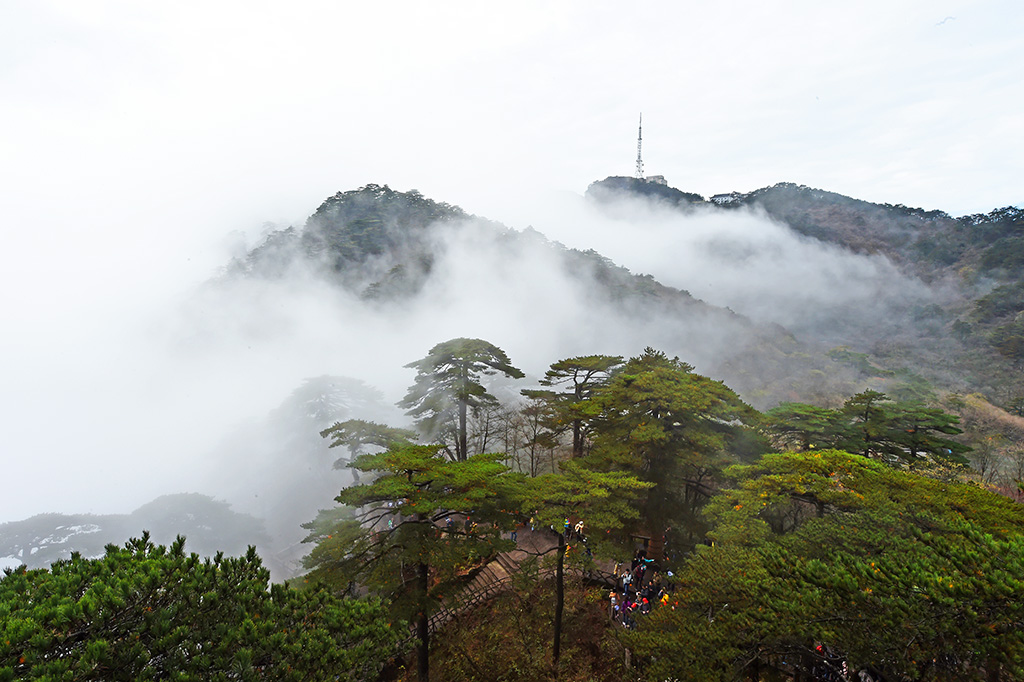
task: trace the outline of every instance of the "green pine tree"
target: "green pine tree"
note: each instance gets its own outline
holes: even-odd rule
[[[414,621],[419,644],[418,665],[420,680],[427,681],[429,674],[429,621],[445,596],[452,597],[464,583],[464,569],[514,545],[501,537],[502,531],[515,527],[515,500],[522,497],[521,476],[512,473],[499,461],[503,455],[483,454],[454,462],[440,454],[441,446],[397,443],[384,452],[359,456],[351,466],[374,476],[372,482],[344,489],[336,500],[354,510],[349,518],[326,527],[317,521],[306,525],[312,531],[308,541],[317,543],[305,562],[311,582],[325,581],[336,586],[360,585],[389,601],[396,617]]]
[[[185,553],[181,536],[170,548],[153,545],[146,534],[122,547],[108,546],[104,557],[86,560],[79,555],[54,563],[50,569],[7,571],[0,583],[0,680],[77,680],[130,681],[141,680],[224,681],[231,680],[304,682],[311,679],[372,680],[398,649],[401,630],[392,627],[385,608],[376,601],[338,599],[323,590],[300,591],[281,585],[268,586],[269,574],[252,548],[243,557],[203,559]]]
[[[1019,679],[1024,672],[1024,606],[1018,598],[1024,588],[1024,520],[1014,502],[971,485],[941,482],[894,469],[858,455],[828,450],[767,455],[757,464],[728,469],[735,486],[718,494],[706,508],[715,525],[710,546],[701,546],[679,572],[674,609],[655,610],[630,643],[641,656],[650,656],[649,679],[731,680],[769,675],[786,678],[825,679],[869,669],[876,679],[941,680],[1002,679]]]
[[[686,528],[693,542],[701,535],[698,510],[712,491],[713,478],[722,467],[732,461],[732,448],[743,438],[746,424],[754,424],[760,416],[723,383],[694,373],[692,366],[649,348],[640,356],[629,360],[607,385],[596,392],[594,399],[601,408],[600,417],[595,423],[595,446],[590,458],[597,468],[626,471],[653,485],[644,498],[642,515],[651,539],[650,557],[661,560],[664,534],[670,525]]]
[[[596,389],[606,385],[615,369],[621,365],[624,359],[620,356],[592,355],[565,359],[552,364],[539,383],[543,386],[552,387],[565,386],[564,391],[542,390],[522,390],[523,395],[542,400],[551,407],[558,421],[572,430],[572,457],[582,457],[591,422],[597,415],[597,408],[590,399]]]
[[[524,378],[523,372],[512,365],[506,353],[495,345],[480,339],[456,338],[435,345],[426,357],[405,365],[418,371],[415,381],[398,405],[407,409],[406,414],[417,418],[417,424],[428,439],[437,442],[454,441],[456,460],[465,460],[468,455],[467,419],[469,410],[497,404],[497,400],[481,382],[481,376],[500,373],[511,378]]]
[[[558,528],[558,544],[556,548],[556,597],[554,623],[553,665],[557,669],[561,649],[562,619],[564,604],[564,566],[566,551],[565,525],[571,521],[584,521],[588,548],[601,554],[609,554],[614,550],[606,539],[608,534],[622,529],[627,522],[637,519],[639,515],[632,503],[635,497],[652,486],[625,472],[599,472],[584,468],[580,463],[571,460],[561,463],[561,473],[545,474],[528,480],[522,505],[526,513],[531,513],[540,527]],[[583,561],[587,561],[583,552],[577,552],[576,556]]]

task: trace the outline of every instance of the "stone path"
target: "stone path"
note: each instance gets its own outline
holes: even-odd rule
[[[517,533],[517,548],[509,552],[500,553],[478,573],[470,583],[452,599],[446,599],[430,619],[430,631],[435,631],[460,613],[471,608],[503,591],[510,589],[512,576],[520,570],[520,564],[528,558],[551,552],[557,547],[558,535],[550,530],[540,530],[532,531],[524,528]],[[612,588],[615,584],[615,579],[612,573],[612,561],[599,562],[593,571],[588,572],[589,579],[606,584]],[[543,575],[554,575],[555,568],[542,570]],[[576,569],[566,568],[566,572],[574,571],[578,573]]]

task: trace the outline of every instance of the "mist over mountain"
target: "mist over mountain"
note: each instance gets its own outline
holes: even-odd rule
[[[102,556],[107,544],[122,544],[132,537],[139,537],[144,529],[149,531],[153,542],[169,545],[179,535],[186,536],[188,550],[204,556],[212,556],[221,550],[230,556],[244,553],[248,545],[265,545],[268,539],[264,525],[254,517],[233,511],[227,503],[203,495],[186,493],[161,496],[128,514],[95,515],[85,514],[41,514],[22,521],[0,524],[0,568],[23,564],[31,568],[45,568],[55,561],[69,559],[73,551],[90,558]]]
[[[226,280],[285,281],[290,273],[326,281],[380,313],[426,315],[434,323],[461,309],[456,324],[486,329],[485,319],[499,309],[515,320],[541,319],[563,355],[590,350],[577,339],[595,335],[626,355],[647,344],[659,345],[734,386],[760,408],[801,390],[800,373],[827,370],[830,377],[844,375],[826,353],[838,346],[869,354],[891,370],[920,374],[944,388],[992,388],[1009,365],[995,348],[951,332],[954,323],[973,316],[977,301],[1019,270],[1019,265],[991,265],[1020,213],[1013,208],[955,220],[942,212],[872,204],[787,183],[745,194],[717,195],[710,200],[655,182],[613,177],[593,184],[585,197],[543,207],[536,225],[518,231],[409,192],[372,185],[328,198],[301,228],[278,230],[230,267]],[[967,351],[984,353],[992,372],[946,368],[938,356],[962,357]],[[536,372],[544,367],[540,359],[529,369]],[[488,294],[473,301],[472,291]]]
[[[710,303],[727,306],[757,321],[781,323],[801,341],[820,348],[848,347],[893,370],[922,375],[942,390],[981,390],[1006,399],[1020,377],[1013,337],[1020,335],[1012,320],[1024,307],[1019,285],[1024,253],[1023,212],[1014,206],[954,219],[942,211],[874,204],[786,182],[749,193],[718,194],[707,200],[689,193],[667,194],[665,187],[628,178],[611,178],[593,184],[588,192],[613,223],[587,234],[600,247],[631,267],[654,272],[664,283],[687,289]],[[634,247],[635,242],[659,244],[660,248]],[[628,239],[622,225],[631,226]]]
[[[612,177],[593,184],[585,196],[564,197],[537,207],[532,225],[514,229],[420,194],[372,184],[327,198],[301,226],[271,226],[208,282],[146,321],[135,354],[120,353],[138,373],[110,379],[108,415],[117,410],[141,432],[166,423],[161,436],[114,452],[113,478],[79,494],[96,495],[130,481],[136,505],[163,493],[187,490],[211,496],[264,524],[263,548],[286,574],[305,550],[301,528],[351,480],[340,452],[329,450],[318,432],[335,421],[357,417],[401,426],[410,422],[395,405],[414,378],[407,365],[440,341],[457,337],[484,338],[502,347],[528,377],[520,382],[497,382],[489,388],[504,401],[513,401],[557,359],[596,353],[631,356],[650,346],[680,357],[701,373],[724,381],[760,410],[791,399],[832,406],[868,386],[902,398],[935,398],[949,391],[984,393],[994,403],[1007,404],[1020,384],[1020,361],[1024,354],[1024,287],[1024,229],[1019,208],[954,219],[940,212],[874,204],[791,184],[706,198],[659,183]]]
[[[595,351],[593,339],[598,339],[603,351],[629,355],[650,344],[687,358],[700,369],[761,392],[767,384],[800,372],[783,361],[796,348],[787,330],[690,295],[686,288],[667,286],[650,274],[635,274],[594,249],[569,248],[528,227],[521,232],[424,198],[417,192],[404,193],[372,184],[361,189],[338,194],[323,203],[301,230],[291,227],[272,233],[243,260],[235,260],[220,283],[221,291],[266,282],[318,281],[332,285],[330,295],[347,296],[360,314],[382,319],[417,318],[430,333],[447,325],[477,336],[490,326],[499,328],[487,337],[502,339],[514,349],[525,330],[529,339],[515,355],[537,377],[555,357]],[[654,206],[636,205],[641,224],[622,231],[635,237]],[[587,233],[596,238],[603,216],[589,215]]]

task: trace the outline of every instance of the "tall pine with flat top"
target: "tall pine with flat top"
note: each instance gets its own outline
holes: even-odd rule
[[[338,585],[360,585],[391,602],[395,616],[414,622],[418,646],[419,679],[425,682],[429,675],[429,622],[445,597],[452,598],[465,584],[464,569],[498,552],[511,549],[515,544],[501,537],[502,531],[514,528],[513,500],[521,497],[521,478],[499,462],[503,455],[479,454],[462,461],[451,461],[440,453],[441,446],[397,443],[382,453],[361,455],[350,465],[373,476],[372,482],[347,488],[336,499],[356,510],[350,518],[329,529],[319,528],[307,539],[318,543],[305,562],[311,570],[309,580],[323,579]]]
[[[456,338],[435,345],[426,357],[405,365],[418,371],[415,381],[398,405],[407,409],[407,414],[417,419],[417,425],[428,440],[444,443],[454,441],[456,460],[465,461],[468,455],[467,421],[469,410],[498,404],[497,398],[487,391],[481,380],[482,376],[500,373],[511,378],[524,378],[524,373],[513,365],[505,352],[495,345],[480,339]]]

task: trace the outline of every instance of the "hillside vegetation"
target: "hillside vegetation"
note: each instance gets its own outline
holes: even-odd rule
[[[871,253],[924,294],[907,304],[879,308],[895,318],[871,324],[872,311],[818,310],[797,331],[752,319],[625,269],[597,252],[568,249],[531,229],[519,232],[418,194],[374,185],[333,195],[299,228],[278,229],[210,286],[303,279],[401,321],[447,286],[478,286],[494,294],[525,272],[585,293],[563,300],[586,309],[573,330],[593,348],[551,361],[543,376],[529,376],[503,348],[484,338],[450,337],[403,364],[416,375],[397,405],[407,420],[377,421],[383,394],[358,380],[327,375],[307,379],[243,444],[280,461],[281,526],[305,513],[302,574],[274,586],[255,551],[227,547],[240,558],[186,556],[182,539],[157,547],[147,535],[97,551],[98,532],[46,568],[13,567],[0,582],[0,679],[233,679],[518,681],[557,680],[835,681],[1010,680],[1024,679],[1024,513],[1024,395],[1021,391],[1024,298],[1015,241],[1024,238],[1017,208],[955,219],[941,212],[872,204],[786,183],[750,193],[701,198],[657,183],[610,178],[590,188],[597,206],[634,202],[683,216],[748,211],[842,253]],[[167,500],[105,523],[195,532],[231,526],[231,536],[263,532],[255,521],[201,495]],[[46,524],[81,530],[99,518],[75,517],[13,527],[4,547],[19,559],[54,550]],[[601,343],[626,329],[666,341],[629,354],[602,354]],[[474,280],[450,280],[453,262],[480,257],[490,270],[471,270]],[[328,473],[349,472],[353,483],[338,491]],[[531,327],[539,342],[547,331],[540,321]]]
[[[632,358],[593,355],[557,360],[521,406],[505,405],[489,391],[495,373],[523,379],[510,357],[485,340],[459,338],[440,343],[414,364],[419,373],[403,404],[418,423],[413,431],[356,419],[337,423],[322,432],[361,478],[337,496],[338,505],[308,522],[307,574],[291,586],[271,586],[252,548],[240,559],[185,557],[180,539],[168,550],[141,538],[92,560],[75,555],[44,570],[10,569],[0,584],[0,679],[140,679],[180,672],[183,679],[611,680],[1012,680],[1024,675],[1024,616],[1018,596],[1024,588],[1024,520],[1019,503],[981,486],[965,463],[957,417],[914,400],[896,401],[877,391],[865,390],[834,410],[794,402],[760,414],[723,383],[696,373],[691,365],[651,348]],[[490,600],[457,606],[483,568],[512,550],[527,555]],[[517,538],[528,530],[549,539],[541,551]],[[963,401],[981,420],[989,410],[974,397]]]

